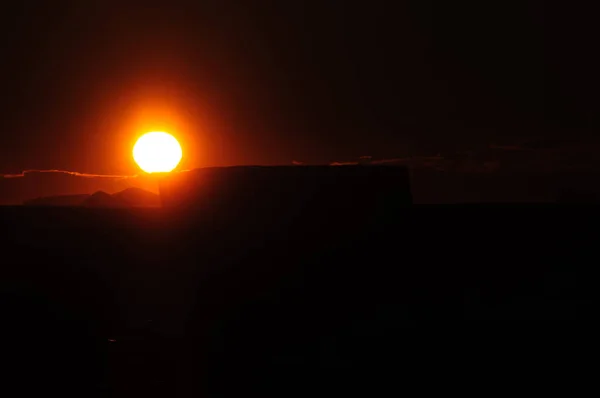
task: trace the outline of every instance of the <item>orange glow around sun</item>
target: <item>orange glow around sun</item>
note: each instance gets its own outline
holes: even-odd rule
[[[133,157],[135,161],[142,170],[148,173],[163,172],[169,172],[176,168],[182,157],[182,150],[180,145],[176,138],[169,134],[164,132],[150,132],[140,137],[135,144],[133,148]]]

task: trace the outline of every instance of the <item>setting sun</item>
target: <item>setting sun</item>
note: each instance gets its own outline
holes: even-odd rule
[[[142,170],[148,173],[161,172],[170,172],[178,165],[182,157],[182,150],[180,145],[176,138],[169,134],[164,132],[150,132],[140,137],[134,146],[133,151],[133,157],[135,161]]]

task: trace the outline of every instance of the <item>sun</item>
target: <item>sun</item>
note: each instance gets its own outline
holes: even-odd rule
[[[138,139],[133,149],[133,157],[135,161],[142,170],[148,173],[163,172],[169,172],[176,168],[182,157],[182,150],[180,145],[176,138],[169,134],[164,132],[149,132]]]

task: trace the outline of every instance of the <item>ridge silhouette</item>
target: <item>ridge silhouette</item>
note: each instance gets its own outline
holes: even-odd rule
[[[102,191],[98,191],[94,194],[62,195],[43,197],[27,200],[22,203],[26,206],[58,206],[67,207],[71,206],[114,207],[157,207],[161,205],[160,197],[152,192],[146,191],[140,188],[132,187],[111,195]]]

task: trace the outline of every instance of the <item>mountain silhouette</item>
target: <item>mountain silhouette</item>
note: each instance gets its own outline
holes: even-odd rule
[[[138,188],[132,187],[111,195],[103,191],[98,191],[93,194],[58,195],[35,198],[24,201],[22,205],[29,206],[54,207],[70,207],[74,206],[95,207],[115,207],[119,208],[128,207],[161,207],[161,201],[159,196],[151,192]]]
[[[161,201],[159,195],[153,193],[140,188],[132,187],[116,193],[111,196],[131,206],[138,207],[157,207],[161,205]]]
[[[24,201],[22,205],[29,206],[79,206],[83,204],[85,200],[91,196],[88,194],[77,194],[75,195],[66,195],[52,196],[36,198]]]
[[[102,207],[119,208],[130,207],[126,202],[118,198],[103,191],[98,191],[93,194],[83,201],[82,206],[87,207]]]

